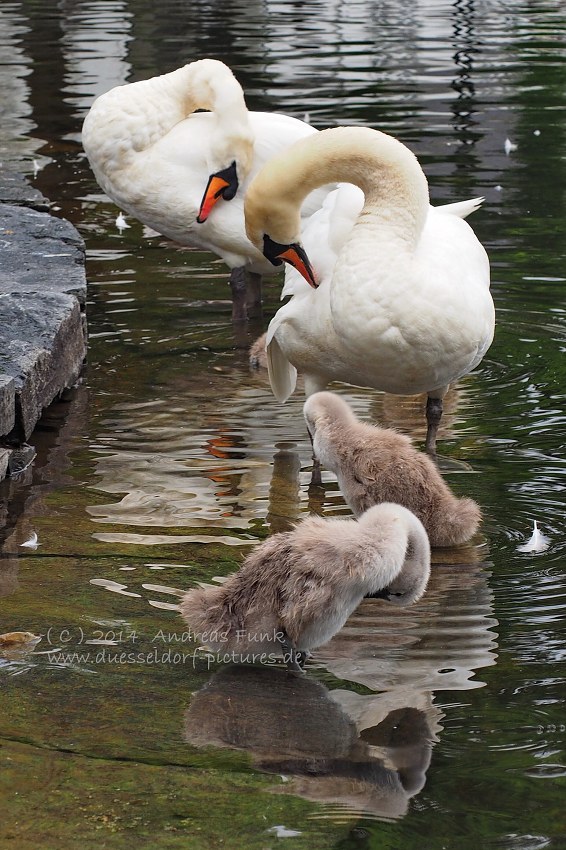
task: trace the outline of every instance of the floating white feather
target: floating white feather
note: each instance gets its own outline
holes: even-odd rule
[[[546,550],[550,544],[550,539],[539,530],[535,519],[533,532],[529,540],[517,547],[517,551],[526,553],[537,552],[541,552]]]
[[[512,152],[516,150],[518,146],[517,144],[512,142],[509,138],[506,138],[504,145],[504,147],[506,155],[508,155]]]
[[[268,834],[269,833],[275,834],[277,838],[295,837],[303,834],[297,830],[289,829],[282,825],[275,825],[267,830]]]
[[[130,228],[130,226],[127,222],[122,212],[120,212],[117,217],[115,222],[116,226],[121,233],[125,229]]]

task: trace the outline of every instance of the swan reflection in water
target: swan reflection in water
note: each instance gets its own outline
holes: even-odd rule
[[[478,553],[478,548],[463,547],[441,554],[446,558],[450,557],[451,563],[438,563],[439,550],[433,550],[430,580],[424,597],[412,608],[391,611],[387,605],[375,600],[364,600],[339,633],[328,643],[316,651],[314,661],[340,679],[362,685],[373,690],[387,690],[399,693],[468,690],[482,687],[485,683],[475,678],[475,671],[496,664],[497,622],[493,615],[493,594],[488,584],[488,573],[485,562],[471,563],[466,557]]]
[[[95,457],[96,489],[115,498],[114,502],[92,504],[86,508],[94,523],[109,526],[131,526],[132,533],[144,526],[144,543],[151,529],[204,528],[213,536],[216,529],[252,532],[264,521],[272,531],[285,529],[307,511],[321,512],[322,506],[309,503],[308,487],[311,449],[302,413],[303,398],[297,394],[284,408],[273,400],[266,376],[249,375],[246,364],[224,369],[221,376],[206,370],[191,377],[192,385],[171,376],[163,397],[148,404],[123,404],[116,406],[102,426],[91,449]],[[425,397],[395,397],[353,387],[335,388],[345,394],[358,418],[394,427],[418,440],[422,439]],[[463,386],[446,395],[439,437],[444,440],[454,435],[454,426],[468,402]],[[330,486],[323,495],[325,506],[342,513],[349,513],[339,492],[334,488],[335,476],[323,469],[323,481]]]
[[[331,690],[311,677],[298,678],[276,667],[230,666],[220,669],[201,690],[194,694],[184,719],[184,738],[192,746],[228,747],[249,752],[257,769],[284,777],[285,785],[275,787],[276,792],[294,794],[326,805],[325,815],[333,817],[356,816],[399,818],[407,812],[409,799],[423,789],[442,715],[429,697],[421,696],[412,704],[397,703],[387,693],[358,698],[364,703],[362,711],[355,694]]]

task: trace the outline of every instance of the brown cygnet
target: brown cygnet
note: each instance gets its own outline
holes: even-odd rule
[[[355,515],[359,516],[371,506],[384,502],[396,502],[411,510],[422,522],[428,534],[432,546],[450,546],[462,544],[474,536],[481,519],[481,512],[477,503],[469,498],[459,498],[454,495],[429,456],[417,450],[407,436],[359,421],[346,401],[336,394],[324,391],[310,395],[304,406],[304,415],[313,444],[314,454],[321,464],[336,474],[341,492]]]
[[[417,601],[425,591],[430,571],[430,546],[424,526],[411,512],[399,505],[385,503],[371,508],[358,519],[307,517],[291,531],[275,534],[255,548],[237,571],[219,587],[207,586],[190,590],[183,597],[179,610],[196,638],[226,661],[273,661],[282,654],[290,669],[299,670],[310,650],[328,642],[340,629],[365,596],[378,596],[399,605],[408,605]]]

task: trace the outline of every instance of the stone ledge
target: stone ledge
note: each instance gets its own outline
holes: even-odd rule
[[[2,169],[0,171],[0,202],[26,206],[41,211],[48,212],[50,208],[50,201],[39,191],[30,185],[22,174]]]
[[[67,387],[71,386],[77,381],[86,352],[80,309],[77,299],[70,295],[46,291],[39,299],[36,293],[7,293],[7,299],[0,295],[0,325],[3,329],[0,348],[0,371],[13,378],[15,386],[15,421],[12,430],[5,435],[12,441],[23,442],[28,440],[43,410]]]
[[[5,435],[11,432],[15,425],[15,397],[16,389],[13,377],[0,371],[0,435]],[[0,348],[0,358],[2,355],[2,348]],[[0,480],[3,477],[0,473]]]
[[[70,222],[27,207],[4,204],[0,207],[0,294],[8,292],[26,292],[40,295],[47,292],[73,293],[82,305],[86,300],[85,251],[83,240]]]
[[[0,478],[20,470],[22,451],[29,456],[25,445],[44,409],[64,390],[77,382],[86,354],[86,325],[83,312],[86,296],[85,257],[84,242],[72,224],[44,212],[50,203],[19,175],[0,169]]]

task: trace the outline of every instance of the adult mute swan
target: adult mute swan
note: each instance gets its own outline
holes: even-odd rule
[[[230,269],[234,321],[244,319],[261,308],[261,275],[274,274],[276,270],[248,240],[244,230],[243,199],[248,182],[269,158],[294,142],[318,131],[298,119],[275,113],[248,112],[242,89],[230,69],[219,60],[203,59],[188,64],[170,73],[113,88],[96,99],[85,119],[82,132],[82,142],[96,179],[103,190],[114,202],[148,226],[181,244],[211,251],[223,259]],[[318,208],[326,192],[322,189],[306,201],[302,214],[309,215]]]
[[[424,593],[430,573],[430,546],[425,529],[415,515],[401,505],[384,503],[371,508],[357,520],[308,516],[291,531],[275,534],[254,549],[236,573],[230,576],[219,586],[206,586],[190,590],[184,595],[180,607],[181,613],[195,637],[213,651],[230,660],[272,661],[282,654],[290,669],[299,670],[310,650],[329,641],[366,596],[377,596],[402,606],[416,602]]]
[[[411,510],[423,523],[432,546],[450,546],[459,545],[469,540],[477,530],[481,517],[480,507],[470,498],[457,498],[452,492],[431,458],[414,448],[410,438],[393,430],[378,427],[359,421],[347,402],[342,397],[330,392],[318,392],[309,397],[304,406],[304,415],[316,458],[327,468],[336,474],[342,495],[355,514],[359,516],[370,507],[381,502],[396,502]]]
[[[401,142],[377,130],[360,127],[330,128],[299,142],[269,161],[249,186],[245,202],[246,230],[251,242],[273,262],[289,261],[302,275],[311,287],[292,286],[293,298],[278,311],[269,325],[266,342],[270,381],[275,397],[284,402],[295,389],[297,370],[304,374],[306,396],[324,389],[330,381],[337,380],[401,395],[427,392],[427,451],[434,455],[443,399],[450,383],[469,372],[481,361],[493,338],[495,317],[489,286],[489,263],[485,250],[463,217],[477,207],[477,200],[438,208],[430,207],[427,181],[415,156]],[[335,258],[320,274],[301,243],[300,203],[307,193],[331,180],[356,184],[364,194],[364,205],[353,226],[337,228],[339,246]]]

